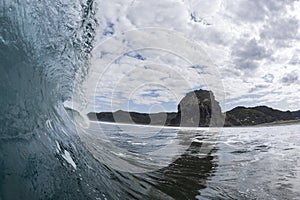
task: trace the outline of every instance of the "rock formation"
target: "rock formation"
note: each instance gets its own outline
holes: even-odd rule
[[[219,105],[211,91],[201,90],[196,90],[192,92],[189,92],[180,102],[178,106],[178,113],[154,113],[150,114],[142,113],[121,111],[121,110],[114,112],[89,113],[88,116],[91,120],[97,120],[102,121],[123,123],[140,124],[160,125],[175,126],[189,127],[208,126],[223,126],[224,118]]]
[[[200,89],[187,93],[183,99],[180,102],[178,106],[178,113],[153,113],[149,114],[145,113],[129,112],[124,111],[93,113],[89,113],[88,116],[90,120],[97,120],[102,121],[123,123],[155,125],[190,127],[206,127],[210,126],[214,127],[218,126],[249,126],[280,121],[295,120],[300,119],[300,110],[294,112],[277,110],[266,106],[260,106],[247,108],[239,106],[223,114],[220,105],[216,100],[212,91],[202,90]]]
[[[214,95],[211,91],[203,90],[197,90],[188,93],[180,102],[178,106],[178,113],[175,119],[173,119],[171,124],[186,127],[196,127],[219,126],[223,126],[224,122],[224,118],[219,103],[215,99]]]

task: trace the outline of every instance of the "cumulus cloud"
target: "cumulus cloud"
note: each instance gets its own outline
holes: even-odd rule
[[[275,18],[271,21],[264,25],[260,33],[260,37],[263,39],[271,40],[278,46],[285,46],[292,45],[293,40],[296,40],[300,38],[299,31],[299,20],[294,17],[286,17],[284,18]]]
[[[271,18],[273,18],[279,16],[283,14],[287,11],[288,7],[292,7],[294,2],[298,1],[296,0],[291,0],[281,1],[275,0],[253,1],[246,0],[232,1],[227,0],[225,1],[226,9],[230,12],[227,14],[239,20],[236,22],[254,23],[258,23],[263,22]]]
[[[232,52],[231,55],[235,64],[238,69],[245,70],[254,70],[259,67],[258,61],[268,57],[272,54],[263,46],[258,44],[258,43],[255,38],[253,38],[248,41],[245,41],[245,39],[240,40],[235,43],[232,48]]]
[[[241,19],[239,21],[249,22],[253,22],[262,21],[267,17],[267,8],[262,5],[264,1],[251,1],[247,0],[235,1],[229,1],[229,0],[224,2],[226,2],[226,10],[231,11],[231,12],[227,13],[233,17]]]
[[[267,73],[269,74],[267,74],[262,77],[265,82],[268,83],[272,83],[274,79],[275,78],[273,74]]]
[[[300,50],[298,49],[293,52],[293,56],[291,58],[289,62],[289,64],[294,65],[300,65]]]
[[[289,73],[285,74],[281,80],[281,82],[285,85],[290,86],[288,85],[294,84],[299,82],[299,74],[298,76],[297,72],[294,71],[294,72]]]
[[[176,109],[176,104],[185,93],[193,89],[212,89],[207,86],[224,85],[224,91],[215,93],[225,93],[227,97],[227,105],[223,107],[229,109],[238,105],[252,105],[256,103],[261,103],[283,109],[290,104],[279,104],[278,101],[282,101],[300,105],[299,76],[299,55],[300,44],[299,40],[300,2],[295,0],[286,0],[282,1],[274,0],[255,1],[243,0],[187,0],[183,1],[167,0],[158,1],[152,0],[147,1],[135,0],[113,0],[109,1],[97,1],[98,9],[96,15],[99,25],[96,31],[96,44],[91,62],[90,74],[85,86],[89,102],[89,110],[110,110],[113,101],[114,107],[126,109],[129,104],[139,109],[153,105],[167,105]],[[122,35],[132,30],[142,29],[149,27],[156,27],[172,31],[191,41],[186,43],[173,40],[170,36],[158,34],[154,36],[150,34],[138,35],[134,34],[130,37],[122,40]],[[191,64],[186,58],[194,53],[197,45],[201,47],[201,56],[197,55],[200,62],[195,65]],[[213,70],[205,65],[209,61],[213,63],[217,70]],[[151,46],[159,46],[161,49],[145,48]],[[171,42],[173,47],[175,51],[168,51]],[[112,40],[109,45],[101,45],[108,40]],[[221,74],[221,78],[215,78],[217,73]],[[143,49],[136,49],[137,45]],[[156,39],[150,40],[149,36]],[[126,51],[122,52],[124,46]],[[110,37],[120,37],[114,39]]]
[[[188,27],[186,22],[189,17],[189,14],[185,8],[184,2],[170,0],[158,1],[150,0],[148,1],[135,1],[133,5],[128,9],[127,13],[127,17],[131,22],[134,25],[138,27],[161,27],[174,29],[176,26],[176,29],[184,30]]]
[[[270,54],[264,46],[258,44],[257,40],[254,38],[252,38],[252,39],[248,41],[242,40],[238,41],[233,47],[232,54],[232,56],[237,57],[242,59],[253,60],[260,60],[269,56],[270,56]]]
[[[256,85],[248,91],[250,92],[248,93],[252,93],[260,90],[263,89],[269,88],[269,85],[265,85],[261,84],[260,85]]]

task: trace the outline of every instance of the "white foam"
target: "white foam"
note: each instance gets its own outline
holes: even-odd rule
[[[58,142],[59,141],[55,141],[57,146],[57,149],[56,150],[58,154],[61,150],[60,146]]]
[[[135,145],[146,145],[148,143],[142,142],[133,142],[130,144]]]
[[[72,165],[75,170],[77,169],[77,167],[75,163],[71,157],[70,154],[67,150],[64,150],[64,154],[62,156],[68,163]]]
[[[52,123],[51,125],[51,120],[48,119],[46,122],[46,124],[48,128],[53,130]]]

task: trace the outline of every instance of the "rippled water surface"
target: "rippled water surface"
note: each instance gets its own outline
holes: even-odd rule
[[[123,142],[119,141],[123,138],[120,134],[117,138],[118,144],[123,143],[123,148],[132,150],[137,149],[146,150],[149,148],[160,147],[163,138],[170,140],[170,138],[186,141],[184,136],[191,137],[191,132],[194,137],[190,146],[177,158],[172,163],[167,166],[152,172],[137,175],[143,177],[138,181],[142,185],[146,183],[152,189],[145,190],[145,197],[152,198],[153,194],[161,193],[171,198],[180,199],[213,199],[217,198],[222,199],[295,199],[299,198],[300,179],[299,166],[300,149],[299,129],[300,125],[289,125],[291,126],[236,128],[210,129],[162,129],[159,134],[150,139],[142,139],[143,142],[134,141],[127,136]],[[164,159],[173,154],[171,149],[171,152],[166,151],[159,159]],[[177,137],[173,135],[184,135],[181,137]],[[118,134],[125,132],[121,131]]]
[[[91,123],[89,128],[82,133],[78,128],[69,143],[44,135],[27,138],[1,139],[1,166],[0,193],[2,199],[17,199],[21,196],[26,199],[38,199],[42,198],[59,199],[65,198],[72,199],[213,199],[298,199],[300,195],[298,189],[300,185],[300,165],[299,161],[300,153],[299,125],[271,127],[236,128],[210,129],[189,129],[163,128],[142,126],[120,125],[101,123]],[[159,155],[150,153],[166,147]],[[169,146],[176,141],[177,146]],[[194,136],[192,140],[188,140],[190,136]]]
[[[230,199],[299,199],[300,195],[299,191],[300,185],[300,160],[299,162],[300,152],[299,125],[292,125],[290,126],[267,127],[247,128],[225,128],[222,133],[219,133],[217,149],[212,155],[214,157],[213,161],[217,166],[212,177],[207,180],[206,189],[200,190],[201,198],[209,198],[216,197]]]

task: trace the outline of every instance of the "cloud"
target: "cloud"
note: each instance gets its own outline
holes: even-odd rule
[[[122,108],[128,106],[128,100],[133,107],[140,109],[156,104],[166,105],[169,101],[168,108],[173,107],[176,111],[176,103],[189,90],[201,88],[203,89],[207,86],[206,81],[224,85],[228,100],[227,105],[231,107],[241,104],[246,105],[252,105],[259,102],[280,108],[280,101],[290,102],[294,104],[300,103],[299,78],[299,58],[300,40],[299,36],[300,16],[299,12],[300,2],[292,0],[267,0],[261,1],[239,0],[234,1],[226,0],[187,0],[183,1],[169,0],[156,1],[126,0],[113,0],[109,1],[97,1],[98,9],[96,15],[99,25],[96,31],[96,43],[101,44],[111,37],[120,35],[131,30],[149,27],[158,27],[174,31],[201,47],[206,54],[198,59],[203,61],[205,56],[218,68],[218,72],[205,67],[205,65],[192,65],[185,58],[192,54],[193,45],[186,43],[178,43],[175,50],[171,53],[162,48],[169,45],[171,39],[162,35],[156,35],[157,41],[149,41],[148,35],[132,35],[131,40],[142,46],[161,46],[161,49],[131,49],[130,41],[113,40],[112,44],[93,52],[90,73],[85,86],[90,105],[94,109],[103,110],[104,106],[108,111],[112,99],[116,107]],[[123,45],[128,45],[128,52],[116,54]],[[213,73],[219,73],[223,76],[221,80],[215,78]],[[287,103],[282,103],[281,108],[288,107]],[[115,61],[107,66],[109,59]]]
[[[298,48],[297,51],[296,49],[294,53],[293,51],[293,55],[289,62],[290,65],[300,65],[300,51]]]
[[[281,82],[285,85],[290,86],[288,85],[294,84],[299,82],[299,74],[298,76],[297,72],[294,71],[294,72],[289,73],[285,74],[281,80]]]
[[[269,73],[267,74],[266,75],[262,77],[266,83],[272,83],[274,79],[274,75]]]
[[[241,19],[239,21],[249,22],[253,22],[262,21],[267,17],[267,10],[262,4],[260,1],[251,1],[247,0],[235,1],[228,1],[230,0],[224,2],[226,2],[226,10],[230,12],[228,13],[233,17]]]
[[[271,40],[278,46],[284,46],[291,45],[292,40],[297,40],[300,38],[299,35],[299,20],[294,17],[285,17],[283,18],[275,18],[263,26],[263,27],[260,33],[260,37],[263,39]]]
[[[233,45],[231,55],[233,59],[234,63],[238,69],[245,70],[254,70],[258,68],[260,64],[256,61],[259,61],[270,56],[271,55],[264,46],[258,44],[255,38],[253,38],[248,41],[247,42],[244,38],[238,41]]]
[[[258,63],[247,59],[243,60],[245,59],[238,58],[240,59],[235,59],[235,63],[237,68],[243,70],[254,70],[258,68]]]
[[[157,27],[157,26],[161,27],[174,29],[174,28],[178,29],[185,30],[187,26],[186,20],[190,17],[183,3],[179,1],[166,0],[162,1],[148,0],[150,1],[137,1],[129,8],[127,13],[127,17],[133,25],[140,27]]]
[[[252,93],[260,90],[263,89],[269,88],[269,85],[265,85],[259,84],[261,85],[256,85],[248,91],[250,92],[248,93]]]
[[[234,1],[226,0],[225,2],[226,8],[227,12],[228,10],[228,15],[235,18],[240,22],[251,23],[261,23],[271,18],[276,18],[281,15],[286,13],[289,6],[293,6],[294,2],[297,2],[297,0],[283,0],[285,1],[272,0],[256,1],[242,0]]]
[[[264,46],[258,44],[257,40],[254,38],[253,38],[248,41],[243,40],[239,40],[233,47],[232,54],[233,57],[237,57],[241,59],[254,60],[260,60],[270,56],[270,54]]]

